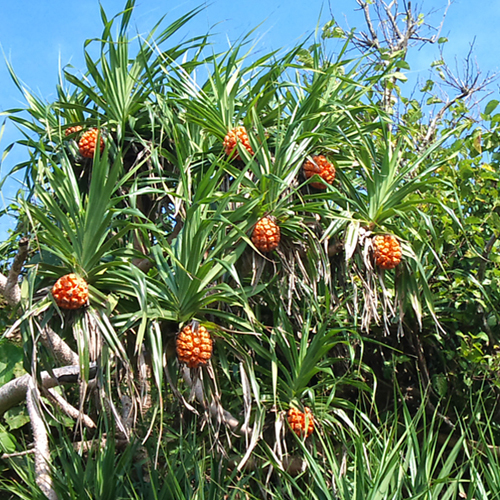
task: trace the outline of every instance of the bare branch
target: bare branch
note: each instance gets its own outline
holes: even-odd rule
[[[18,282],[18,278],[28,254],[28,246],[29,242],[28,238],[22,238],[19,242],[19,248],[8,275],[8,278],[0,274],[0,292],[11,306],[17,306],[21,299],[21,291]]]
[[[359,50],[363,51],[374,48],[374,58],[387,67],[391,60],[398,57],[404,57],[412,42],[421,44],[434,43],[438,40],[437,33],[430,37],[421,34],[426,29],[431,30],[435,28],[424,23],[423,16],[418,12],[418,7],[414,7],[410,1],[403,1],[403,7],[399,5],[397,0],[386,1],[382,0],[376,0],[370,4],[365,0],[356,0],[363,11],[367,30],[352,34],[353,45]],[[382,89],[382,107],[388,113],[393,115],[397,102],[397,97],[394,93],[394,89],[397,83],[396,77],[392,76],[389,80],[384,80],[379,83]],[[439,31],[440,33],[449,4],[445,12]],[[373,8],[374,15],[372,19],[371,8]]]
[[[52,484],[52,479],[50,475],[50,452],[46,427],[42,415],[40,405],[40,395],[33,379],[30,375],[27,382],[27,389],[26,396],[27,408],[33,433],[35,460],[34,458],[35,466],[36,482],[41,490],[49,500],[58,500],[57,495],[53,489]]]
[[[417,42],[421,44],[436,43],[439,39],[447,13],[453,0],[448,0],[439,26],[436,28],[424,22],[418,12],[418,7],[414,7],[411,2],[404,2],[404,10],[399,7],[397,0],[387,3],[382,0],[374,0],[373,5],[376,20],[371,17],[370,6],[365,0],[356,0],[364,14],[367,32],[361,31],[353,35],[353,40],[360,50],[374,48],[379,51],[385,47],[391,53],[407,50],[411,42]],[[434,31],[432,35],[423,34],[423,30]],[[431,11],[428,16],[436,11]]]
[[[34,449],[31,449],[20,452],[8,453],[1,454],[0,459],[4,460],[8,459],[13,458],[34,454]]]
[[[412,10],[411,9],[411,2],[408,2],[406,13],[406,18],[407,20],[406,25],[406,29],[404,34],[400,32],[400,48],[405,50],[408,46],[410,41],[413,37],[418,31],[418,22],[414,19]]]
[[[79,357],[60,336],[54,332],[50,326],[47,325],[41,329],[39,326],[40,338],[43,345],[53,353],[56,360],[63,365],[78,365],[79,361]]]
[[[427,132],[422,140],[421,147],[424,147],[430,143],[436,132],[438,124],[440,124],[443,117],[445,113],[451,106],[465,97],[469,94],[462,93],[451,100],[442,107],[434,117],[430,123],[428,127]]]
[[[363,10],[367,26],[370,33],[371,39],[365,34],[361,32],[361,34],[365,39],[365,43],[371,47],[376,47],[374,48],[380,49],[380,45],[375,28],[374,27],[371,18],[368,4],[361,0],[357,0],[357,2]]]
[[[73,448],[80,453],[87,453],[92,450],[95,452],[99,452],[104,450],[108,442],[108,438],[104,434],[100,440],[93,439],[73,442]],[[112,440],[114,444],[116,450],[120,450],[125,449],[128,444],[129,444],[129,440],[125,439],[120,439],[115,436],[113,436]]]
[[[448,0],[447,5],[445,9],[439,26],[436,30],[436,32],[431,39],[427,39],[421,40],[430,43],[435,43],[439,38],[449,9],[453,1],[454,0]]]
[[[25,400],[28,388],[31,378],[31,374],[26,374],[7,383],[0,387],[0,416],[12,407]],[[40,374],[41,383],[42,387],[48,389],[62,384],[77,383],[80,377],[80,368],[77,364],[76,366],[67,366],[54,369],[51,374],[45,371]],[[97,371],[97,367],[94,363],[90,368],[90,378],[95,378]]]
[[[53,389],[48,389],[44,392],[48,399],[59,406],[67,415],[76,420],[80,421],[89,429],[95,429],[96,425],[94,421],[87,415],[81,412],[73,406],[57,392]]]
[[[426,133],[422,140],[421,147],[425,147],[430,142],[434,136],[438,126],[447,110],[456,103],[462,100],[470,98],[472,95],[482,91],[497,78],[497,74],[492,75],[488,73],[482,78],[477,62],[473,60],[473,52],[474,42],[473,42],[466,57],[463,62],[463,76],[459,76],[461,72],[457,66],[455,73],[452,71],[449,65],[445,63],[439,66],[440,75],[445,85],[458,92],[456,96],[445,103],[430,122]],[[444,61],[444,56],[441,50],[441,60]]]

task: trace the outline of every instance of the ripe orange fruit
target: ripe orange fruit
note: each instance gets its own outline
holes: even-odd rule
[[[57,280],[52,289],[52,294],[58,306],[62,309],[78,309],[88,304],[88,286],[85,280],[73,273],[61,277]]]
[[[314,430],[314,420],[313,415],[311,411],[308,407],[304,407],[305,413],[295,408],[289,408],[287,419],[293,431],[300,437],[309,437]]]
[[[280,240],[280,228],[270,217],[263,217],[258,221],[253,230],[251,240],[257,249],[262,252],[270,252],[278,247]]]
[[[238,126],[229,131],[225,137],[223,141],[223,145],[225,153],[229,156],[234,152],[233,159],[241,159],[237,150],[237,143],[240,143],[252,156],[254,153],[252,147],[251,147],[246,129],[242,126]]]
[[[310,178],[316,174],[320,176],[323,180],[329,184],[332,184],[335,178],[336,171],[334,165],[328,161],[326,157],[322,155],[313,156],[311,160],[308,160],[304,163],[303,168],[306,179]],[[326,189],[326,186],[322,183],[318,182],[314,182],[310,185],[317,189]]]
[[[100,135],[98,128],[94,128],[90,129],[83,134],[79,142],[79,150],[81,155],[86,158],[93,158],[98,138],[100,142],[100,151],[102,152],[104,148],[104,141]]]
[[[375,264],[382,269],[393,269],[400,263],[402,256],[401,247],[397,238],[392,235],[376,235],[373,239],[373,244]]]
[[[184,327],[178,334],[176,340],[176,350],[179,361],[184,363],[190,368],[195,368],[208,362],[211,357],[213,348],[213,343],[209,331],[203,326],[196,326],[192,324]]]
[[[82,130],[82,126],[76,125],[78,126],[74,126],[68,127],[65,131],[65,135],[67,136],[81,131]]]

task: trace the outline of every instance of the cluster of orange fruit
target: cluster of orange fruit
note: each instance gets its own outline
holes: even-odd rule
[[[176,335],[176,351],[179,362],[184,363],[189,368],[197,368],[207,364],[213,353],[213,341],[209,332],[205,327],[194,322],[186,326]],[[82,278],[73,273],[60,277],[52,288],[52,295],[57,304],[61,309],[72,310],[78,309],[88,305],[88,283]],[[287,418],[292,430],[300,437],[309,437],[314,429],[314,421],[312,413],[309,408],[305,407],[305,414],[294,408],[290,408]]]
[[[254,227],[251,238],[253,243],[258,250],[262,252],[271,252],[277,248],[281,238],[280,229],[273,217],[267,216],[260,219]],[[227,156],[236,159],[241,159],[237,149],[238,144],[246,149],[250,155],[254,154],[246,129],[242,126],[238,126],[229,131],[226,135],[223,141],[223,148]],[[307,180],[316,174],[328,184],[332,184],[335,178],[335,167],[322,155],[312,157],[303,164],[303,171]],[[326,189],[326,185],[320,182],[314,183],[310,184],[317,189]]]
[[[402,254],[400,243],[394,235],[377,235],[372,240],[375,264],[380,268],[385,270],[392,269],[400,263]],[[252,242],[260,252],[271,252],[277,248],[281,239],[280,229],[273,217],[265,216],[258,221],[253,230],[251,238]],[[315,175],[319,176],[324,182],[312,182],[311,186],[317,189],[326,189],[326,184],[333,184],[336,173],[334,165],[323,155],[316,155],[304,162],[303,171],[307,180]],[[254,154],[246,129],[242,126],[238,126],[229,131],[223,141],[223,147],[226,154],[234,159],[240,159],[237,147],[238,143],[247,150],[250,155]]]
[[[313,433],[314,429],[314,418],[312,412],[309,407],[304,407],[304,413],[295,408],[290,408],[288,412],[287,419],[290,426],[292,430],[298,436],[307,438]]]
[[[209,332],[204,326],[194,323],[186,326],[177,334],[176,343],[176,351],[179,362],[183,363],[190,368],[197,368],[207,364],[212,355],[213,347],[213,341]],[[288,414],[287,419],[292,430],[300,437],[309,437],[312,433],[314,429],[314,420],[312,412],[308,407],[304,407],[304,413],[295,408],[290,408]]]
[[[238,144],[246,149],[250,155],[255,154],[250,143],[247,131],[244,126],[239,126],[230,130],[226,135],[223,141],[223,146],[225,153],[233,159],[241,159],[237,147]],[[321,178],[328,184],[332,184],[335,178],[335,168],[333,164],[329,162],[325,156],[321,155],[316,155],[304,162],[303,169],[306,179],[309,179],[315,175],[317,175]],[[318,189],[326,189],[326,185],[320,182],[314,182],[310,185]]]
[[[191,368],[197,368],[207,364],[212,355],[213,341],[209,332],[204,326],[193,323],[184,327],[178,334],[176,340],[176,350],[179,361]],[[78,309],[88,304],[88,286],[85,280],[72,273],[58,279],[52,289],[52,294],[58,306],[63,309]],[[401,248],[398,239],[391,235],[377,235],[372,239],[375,264],[383,269],[392,269],[398,265],[401,260]],[[256,248],[263,252],[271,252],[278,247],[280,240],[280,229],[273,217],[267,216],[260,219],[255,226],[251,238]],[[303,168],[307,179],[317,175],[328,184],[332,184],[335,178],[335,168],[323,155],[314,156],[305,162]],[[309,437],[314,429],[314,419],[310,409],[305,407],[303,412],[295,408],[289,408],[287,419],[292,430],[300,437]],[[244,127],[237,127],[226,134],[223,144],[226,154],[236,159],[239,155],[236,149],[238,142],[253,156],[253,151]],[[100,142],[100,151],[104,150],[104,142],[98,130],[94,128],[85,132],[79,140],[79,151],[85,158],[93,158],[98,140]],[[76,126],[66,129],[66,135],[74,134],[81,131],[82,127]],[[316,189],[326,189],[326,185],[322,183],[310,183]]]
[[[253,230],[251,239],[256,248],[263,252],[270,252],[278,247],[281,236],[279,227],[271,217],[263,217],[258,221]]]
[[[186,364],[190,368],[196,368],[207,363],[211,358],[213,347],[213,342],[209,331],[203,326],[195,324],[191,324],[184,327],[178,334],[176,340],[176,350],[179,361]]]
[[[306,160],[303,166],[303,169],[306,179],[309,179],[315,175],[317,175],[328,184],[333,184],[336,172],[333,164],[329,162],[324,155],[318,155]],[[312,182],[311,186],[317,189],[326,189],[326,184],[319,182]]]
[[[372,240],[375,264],[380,268],[385,270],[392,269],[400,263],[402,254],[400,244],[396,237],[389,235],[377,235]],[[273,217],[267,216],[260,219],[254,227],[251,238],[253,243],[258,250],[265,253],[273,251],[278,247],[281,237],[280,229]],[[334,165],[323,155],[316,155],[304,162],[303,171],[307,180],[315,175],[319,176],[324,182],[312,182],[311,186],[317,189],[326,189],[326,184],[332,184],[336,173]],[[223,147],[226,154],[234,159],[241,159],[236,146],[239,144],[247,150],[250,155],[254,154],[246,129],[242,126],[238,126],[228,132],[223,141]],[[88,158],[94,158],[96,146],[99,141],[100,153],[104,148],[104,141],[98,129],[92,128],[83,133],[79,141],[79,151],[82,156]],[[82,126],[73,126],[67,128],[65,132],[66,136],[78,133],[82,130]]]
[[[52,295],[58,306],[62,309],[78,309],[88,304],[88,299],[89,295],[87,282],[82,278],[73,273],[62,276],[62,277],[57,280],[52,289]]]
[[[227,156],[232,156],[233,159],[241,159],[237,147],[238,143],[246,149],[250,155],[254,154],[253,150],[250,144],[249,138],[246,129],[242,126],[238,126],[229,131],[226,135],[223,141],[223,147],[225,152]]]
[[[83,133],[80,138],[78,144],[80,153],[83,157],[88,158],[93,158],[95,153],[96,146],[99,140],[100,153],[104,150],[104,141],[98,128],[92,128]],[[65,131],[65,135],[67,136],[78,133],[82,131],[82,126],[70,126]]]
[[[392,235],[387,234],[385,235],[375,235],[372,240],[374,257],[376,265],[380,268],[386,270],[393,269],[401,262],[402,254],[400,243],[396,237]]]

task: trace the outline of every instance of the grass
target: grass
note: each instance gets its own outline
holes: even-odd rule
[[[70,441],[63,440],[53,447],[54,485],[60,499],[150,499],[159,500],[300,498],[306,500],[326,500],[473,499],[477,500],[498,498],[500,489],[500,448],[498,444],[498,428],[493,418],[481,413],[481,402],[465,412],[476,417],[461,421],[459,417],[454,429],[442,420],[438,411],[431,412],[425,403],[413,410],[401,399],[396,407],[382,415],[371,409],[371,416],[358,410],[344,414],[343,425],[332,429],[330,419],[319,420],[312,437],[304,441],[289,432],[281,444],[282,454],[276,453],[276,445],[269,437],[261,441],[240,471],[237,467],[238,459],[227,454],[219,438],[214,435],[208,448],[207,430],[200,430],[200,422],[197,416],[180,422],[177,428],[167,426],[157,448],[157,437],[152,437],[143,445],[138,441],[118,449],[114,440],[105,440],[103,435],[94,436],[95,446],[89,451],[79,452]],[[43,495],[36,486],[31,455],[8,459],[15,476],[1,479],[0,489],[11,494],[8,498],[43,499]],[[99,450],[97,444],[101,441],[105,444]]]

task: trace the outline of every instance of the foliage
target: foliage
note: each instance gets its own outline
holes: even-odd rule
[[[86,74],[80,79],[68,67],[61,76],[55,101],[46,103],[25,88],[9,68],[27,103],[27,109],[6,112],[22,131],[29,159],[13,168],[24,173],[27,187],[9,208],[19,219],[15,233],[1,247],[6,274],[20,236],[30,236],[30,253],[23,270],[21,307],[1,316],[11,335],[22,339],[25,371],[36,376],[57,366],[56,356],[42,339],[48,328],[67,342],[79,356],[80,386],[59,391],[71,404],[94,419],[97,428],[90,430],[64,416],[46,393],[47,423],[52,432],[54,487],[60,498],[172,498],[376,498],[485,498],[498,480],[497,470],[486,465],[483,452],[494,462],[498,430],[490,418],[497,398],[499,269],[496,254],[500,225],[497,190],[499,154],[497,100],[486,104],[480,127],[475,125],[464,99],[445,106],[432,138],[426,133],[426,107],[403,95],[404,70],[408,68],[405,52],[378,53],[381,60],[349,55],[353,37],[328,24],[321,43],[253,57],[247,36],[222,53],[213,52],[209,34],[174,42],[198,9],[164,27],[164,19],[145,37],[127,37],[134,1],[128,0],[124,11],[110,20],[102,9],[103,36],[85,44]],[[214,339],[214,354],[208,365],[188,371],[175,357],[175,334],[190,322],[208,327]],[[49,292],[55,280],[67,273],[77,273],[89,283],[89,305],[78,312],[60,310]],[[12,457],[13,477],[3,474],[2,487],[21,498],[37,496],[31,457]],[[374,266],[372,235],[393,233],[402,245],[403,260],[395,270],[383,271]],[[278,250],[262,255],[251,242],[252,229],[262,216],[272,217],[282,230]],[[313,410],[316,431],[307,441],[296,437],[286,424],[286,410],[308,406]],[[78,154],[78,132],[64,133],[73,126],[99,129],[106,146],[89,159]],[[337,168],[334,184],[303,176],[302,164],[317,154],[324,154]],[[8,453],[21,449],[30,437],[22,419],[1,428],[0,445]],[[223,137],[235,126],[245,126],[254,155],[238,146],[238,157],[224,154]],[[0,375],[3,384],[19,372],[20,348],[3,339],[0,349],[10,357]],[[470,392],[481,388],[485,425],[468,399]],[[337,54],[328,56],[327,41],[334,36],[343,39]],[[399,100],[400,112],[387,103],[387,91]],[[98,376],[91,381],[90,368],[96,363]],[[73,441],[93,444],[86,452]]]

